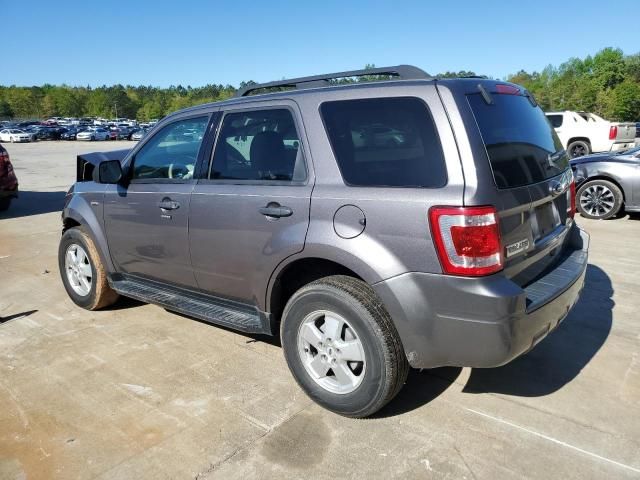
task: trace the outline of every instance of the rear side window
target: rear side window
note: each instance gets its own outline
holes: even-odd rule
[[[547,117],[554,128],[558,128],[562,126],[563,122],[563,116],[561,115],[547,115]]]
[[[321,114],[339,167],[346,184],[354,186],[423,187],[432,188],[444,186],[447,180],[443,151],[432,117],[426,105],[420,99],[400,97],[324,102],[321,107]]]
[[[271,182],[303,182],[306,178],[306,171],[298,134],[292,114],[288,109],[268,109],[245,112],[231,113],[225,115],[216,146],[213,159],[213,167],[210,175],[211,179],[225,180]]]
[[[480,93],[467,95],[468,100],[481,133],[498,188],[509,188],[538,183],[564,172],[568,167],[568,158],[553,128],[540,108],[532,105],[528,98],[521,95],[491,94],[492,103],[488,104]]]

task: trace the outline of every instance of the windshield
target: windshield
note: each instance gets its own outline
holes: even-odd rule
[[[532,104],[528,98],[520,95],[491,94],[492,103],[488,104],[480,93],[467,96],[486,148],[496,184],[500,188],[512,188],[537,183],[558,175],[568,168],[568,157],[552,126],[540,108]]]

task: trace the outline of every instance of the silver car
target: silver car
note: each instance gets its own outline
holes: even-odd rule
[[[571,165],[577,184],[577,209],[583,217],[594,219],[608,219],[613,217],[623,210],[630,212],[640,212],[640,146],[620,152],[588,155],[571,160]]]
[[[18,129],[4,129],[0,131],[0,141],[5,142],[17,143],[18,142],[29,142],[32,140],[32,136],[28,133],[22,130]]]

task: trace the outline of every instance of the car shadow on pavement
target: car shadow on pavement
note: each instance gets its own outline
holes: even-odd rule
[[[406,382],[399,394],[377,413],[372,416],[372,418],[384,418],[391,417],[405,413],[421,407],[429,403],[438,397],[454,383],[463,369],[459,367],[441,367],[432,369],[418,370],[411,369]]]
[[[66,192],[62,191],[47,192],[35,191],[20,191],[18,199],[13,199],[8,210],[0,213],[0,219],[18,218],[23,217],[61,211],[64,205],[64,200]]]
[[[544,396],[556,391],[576,378],[603,345],[609,334],[612,326],[613,290],[611,280],[603,270],[591,263],[587,268],[584,288],[579,301],[559,327],[527,354],[520,357],[505,366],[489,369],[473,369],[462,392],[468,393],[482,393],[489,392],[528,397]]]

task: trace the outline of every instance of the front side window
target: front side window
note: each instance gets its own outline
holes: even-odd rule
[[[230,113],[225,115],[216,144],[210,178],[215,180],[262,181],[305,181],[306,171],[302,156],[299,137],[292,114],[288,109],[266,109],[246,112]]]
[[[321,114],[339,167],[346,184],[355,186],[398,187],[417,187],[434,188],[443,186],[447,181],[443,150],[432,117],[425,103],[417,98],[399,97],[324,102],[321,107]]]
[[[171,179],[178,181],[189,180],[193,178],[194,170],[197,160],[200,147],[202,143],[208,122],[208,117],[204,116],[176,121],[164,127],[153,136],[137,153],[134,158],[132,180]]]

